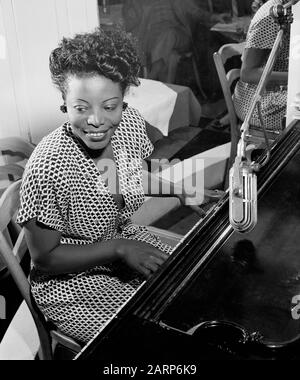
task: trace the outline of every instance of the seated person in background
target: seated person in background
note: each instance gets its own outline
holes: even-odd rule
[[[126,30],[133,33],[138,39],[140,48],[140,54],[144,56],[144,63],[147,67],[148,71],[148,78],[174,84],[177,68],[181,55],[185,53],[193,50],[193,31],[197,23],[204,23],[208,27],[215,23],[224,20],[225,14],[211,14],[204,6],[201,1],[193,0],[125,0],[123,7],[123,14]]]
[[[279,26],[269,14],[271,7],[281,3],[279,0],[270,0],[258,8],[251,22],[247,35],[245,48],[242,59],[241,77],[235,88],[234,97],[234,103],[237,115],[242,120],[244,120],[249,110],[261,76],[271,50],[273,46],[279,30]],[[266,85],[266,90],[261,99],[262,113],[262,117],[266,128],[270,130],[277,131],[282,130],[282,121],[286,113],[287,91],[289,53],[290,31],[289,26],[284,35],[283,40],[274,64],[273,71]],[[259,116],[256,108],[250,123],[251,125],[260,126]]]
[[[82,342],[88,342],[112,318],[143,282],[143,278],[147,278],[163,264],[173,249],[164,244],[144,227],[133,225],[129,217],[144,203],[142,160],[151,154],[153,147],[146,134],[144,120],[136,110],[123,103],[124,94],[129,85],[138,85],[139,60],[133,43],[127,34],[118,30],[105,32],[98,28],[95,32],[77,35],[73,38],[64,38],[50,56],[50,69],[53,82],[61,91],[64,103],[60,109],[67,114],[69,120],[44,138],[37,146],[31,156],[24,173],[20,194],[21,201],[17,221],[23,226],[33,264],[31,275],[32,294],[37,304],[46,317],[63,332]],[[176,196],[172,186],[166,196]],[[188,198],[183,190],[178,196],[182,199]],[[151,189],[148,185],[148,195]]]

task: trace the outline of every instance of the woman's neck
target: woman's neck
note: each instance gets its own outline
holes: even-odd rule
[[[76,140],[82,147],[90,158],[95,159],[97,159],[101,157],[105,149],[92,149],[87,146],[80,137],[76,136],[78,135],[73,134],[73,135]]]

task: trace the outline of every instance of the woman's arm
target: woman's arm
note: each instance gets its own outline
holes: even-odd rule
[[[114,239],[86,245],[60,244],[61,233],[37,222],[36,219],[32,219],[24,225],[26,239],[33,263],[35,267],[45,273],[55,275],[83,271],[98,265],[104,265],[119,260],[123,261],[132,268],[147,277],[153,272],[167,259],[167,255],[149,244],[143,242],[124,239]]]
[[[242,66],[241,69],[241,81],[251,84],[258,84],[260,79],[263,72],[263,67],[269,55],[271,50],[267,49],[246,48],[244,53]],[[273,71],[271,74],[266,87],[271,90],[274,85],[286,85],[288,80],[288,72],[277,72]]]

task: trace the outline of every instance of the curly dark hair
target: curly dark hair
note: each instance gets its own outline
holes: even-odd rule
[[[49,66],[53,83],[61,90],[64,99],[67,89],[67,79],[70,74],[80,77],[94,75],[102,75],[110,79],[114,82],[120,83],[123,94],[130,85],[139,85],[139,81],[138,76],[140,68],[140,63],[137,52],[136,42],[130,35],[120,28],[110,31],[105,31],[98,27],[96,30],[90,33],[76,34],[74,38],[63,38],[58,47],[51,52],[49,60]]]

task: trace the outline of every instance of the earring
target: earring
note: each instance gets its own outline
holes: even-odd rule
[[[67,108],[65,104],[61,105],[60,108],[61,112],[66,113],[67,113]]]
[[[123,106],[122,107],[123,111],[125,111],[128,105],[126,102],[123,102]]]

